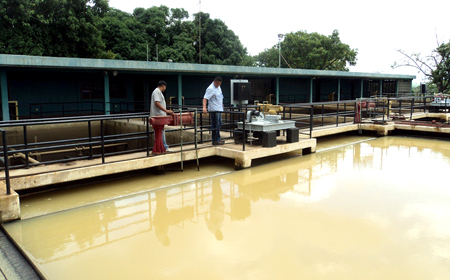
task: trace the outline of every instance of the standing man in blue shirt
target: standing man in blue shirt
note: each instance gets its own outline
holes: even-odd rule
[[[203,101],[203,113],[207,113],[209,111],[219,111],[217,112],[210,113],[211,118],[212,138],[212,145],[223,145],[224,141],[220,140],[220,129],[222,120],[223,102],[223,96],[221,88],[222,79],[220,76],[216,76],[212,84],[206,89]]]

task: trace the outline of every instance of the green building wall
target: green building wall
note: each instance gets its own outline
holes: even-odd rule
[[[402,93],[414,76],[376,73],[360,73],[298,69],[287,69],[255,67],[212,65],[110,60],[43,57],[8,55],[0,54],[0,85],[2,100],[2,118],[6,120],[15,115],[15,107],[11,108],[11,103],[17,102],[18,114],[21,118],[36,117],[66,116],[80,114],[106,114],[136,111],[140,112],[149,110],[150,97],[159,80],[165,80],[168,85],[165,95],[168,104],[177,105],[182,103],[186,105],[200,106],[206,89],[212,82],[215,76],[222,76],[222,88],[225,105],[230,105],[230,79],[246,79],[252,82],[252,100],[267,101],[274,103],[289,103],[322,102],[331,100],[349,100],[363,96],[368,97],[386,90],[398,92],[400,87]],[[84,81],[90,81],[102,86],[103,91],[87,96]]]

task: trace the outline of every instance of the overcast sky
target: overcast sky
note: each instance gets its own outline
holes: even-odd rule
[[[400,62],[402,57],[395,49],[402,49],[408,53],[419,52],[427,56],[437,45],[437,39],[442,42],[448,42],[450,38],[450,29],[449,16],[450,1],[446,0],[410,1],[388,0],[368,1],[344,0],[331,0],[301,1],[283,0],[271,1],[266,4],[259,1],[231,0],[225,1],[201,0],[201,7],[198,0],[171,0],[159,1],[137,0],[109,0],[109,6],[131,13],[137,7],[148,8],[152,6],[164,5],[170,8],[183,8],[188,11],[191,17],[198,12],[200,7],[202,12],[210,14],[211,18],[218,18],[225,22],[229,29],[233,30],[251,55],[255,55],[278,43],[278,34],[284,34],[304,30],[310,33],[315,32],[329,36],[335,28],[339,31],[341,41],[358,50],[357,65],[349,69],[353,72],[372,72],[405,74],[418,76],[415,82],[420,82],[421,76],[416,70],[406,67],[395,69],[390,68],[394,61]]]

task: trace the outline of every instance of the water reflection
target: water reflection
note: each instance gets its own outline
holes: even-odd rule
[[[222,189],[220,183],[220,179],[216,177],[211,181],[213,181],[212,192],[212,200],[210,205],[209,212],[205,214],[205,220],[208,230],[214,235],[217,240],[221,240],[224,238],[221,229],[223,225],[225,214],[225,205],[223,202],[223,196]]]
[[[450,261],[450,209],[450,188],[444,186],[439,178],[422,176],[434,171],[445,174],[450,166],[450,145],[446,142],[393,137],[384,138],[320,152],[310,155],[187,183],[174,187],[134,195],[68,211],[12,223],[6,225],[7,230],[49,279],[147,279],[151,278],[214,279],[218,278],[235,279],[257,278],[262,279],[356,279],[368,273],[375,279],[442,279],[450,277],[450,270],[445,264]],[[85,272],[76,277],[69,274],[75,269]],[[105,258],[105,263],[94,261]]]
[[[170,227],[183,228],[185,222],[199,223],[203,220],[208,231],[218,240],[224,239],[222,229],[226,215],[232,220],[241,221],[251,217],[251,204],[260,200],[280,201],[281,195],[291,191],[302,196],[309,196],[311,191],[311,180],[313,169],[307,161],[293,165],[271,168],[269,173],[266,167],[261,167],[239,171],[232,175],[219,176],[169,189],[164,189],[105,202],[74,210],[25,220],[8,225],[8,231],[16,233],[21,232],[20,240],[25,248],[30,248],[30,252],[41,263],[51,262],[65,258],[137,235],[153,231],[158,241],[165,246],[170,246]],[[52,226],[51,231],[38,225],[45,220]],[[321,159],[321,165],[323,170],[325,162]],[[332,167],[329,171],[336,170]]]

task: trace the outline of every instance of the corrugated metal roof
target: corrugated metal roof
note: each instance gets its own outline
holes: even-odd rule
[[[280,77],[322,77],[345,78],[401,79],[411,80],[417,77],[410,75],[375,73],[318,70],[296,69],[258,67],[217,65],[161,62],[131,61],[127,60],[92,59],[82,58],[70,58],[48,57],[0,54],[0,67],[19,67],[42,68],[81,69],[113,70],[122,71],[155,72],[163,72],[193,74],[218,74],[249,75]]]

